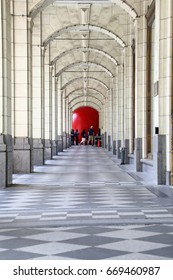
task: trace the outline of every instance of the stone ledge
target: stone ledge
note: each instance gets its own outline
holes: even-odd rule
[[[143,164],[150,165],[148,166],[153,166],[153,160],[147,159],[142,159],[139,161]]]
[[[18,137],[16,137],[12,140],[14,141],[14,150],[30,150],[31,148],[31,142],[32,140],[28,137],[20,137],[22,138]]]
[[[0,152],[5,152],[6,150],[6,145],[4,139],[4,135],[0,135]]]
[[[128,154],[129,159],[130,158],[133,158],[134,160],[134,154]]]

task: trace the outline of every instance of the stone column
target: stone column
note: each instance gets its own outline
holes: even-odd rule
[[[120,147],[124,145],[124,69],[123,65],[119,65],[117,68],[117,82],[118,80],[117,87],[117,137],[116,144],[117,154],[117,158],[119,159],[121,158]]]
[[[11,33],[10,28],[11,24],[10,11],[10,0],[0,0],[0,12],[1,10],[0,17],[0,189],[10,185],[12,182],[12,164],[13,160],[12,155],[12,138],[11,133],[12,135],[11,124]]]
[[[125,79],[124,92],[125,96],[124,101],[125,116],[124,125],[124,142],[126,150],[125,157],[125,163],[129,162],[128,154],[133,152],[132,145],[134,140],[133,137],[133,118],[132,93],[132,50],[131,43],[130,43],[132,40],[130,34],[128,37],[128,42],[129,46],[126,47],[124,53],[124,67],[125,73],[124,71]],[[130,27],[129,28],[132,26],[129,23]],[[130,28],[131,32],[133,31]]]
[[[51,69],[52,74],[50,78],[51,79],[52,87],[52,121],[51,125],[52,131],[52,157],[56,155],[57,153],[57,103],[56,86],[55,69],[55,68],[53,65]]]
[[[173,86],[173,50],[172,46],[173,42],[173,0],[168,0],[166,1],[156,1],[156,9],[160,9],[160,36],[159,47],[160,51],[159,70],[159,134],[155,136],[155,141],[157,144],[154,155],[154,160],[156,171],[156,182],[159,184],[164,184],[173,185],[173,94],[172,90]]]
[[[45,98],[44,107],[44,124],[45,128],[44,139],[44,161],[51,159],[52,152],[51,149],[52,147],[51,142],[52,138],[51,121],[52,115],[51,117],[52,103],[52,88],[50,80],[51,70],[50,66],[49,68],[50,56],[50,44],[45,51],[44,62],[44,100]]]
[[[107,95],[106,96],[104,110],[105,108],[104,113],[104,148],[107,149],[108,139],[107,140],[108,130],[108,99],[109,91],[107,91]]]
[[[34,20],[33,30],[32,35],[32,94],[33,98],[32,107],[33,124],[32,129],[33,127],[33,165],[43,165],[44,163],[44,149],[43,143],[44,145],[43,136],[44,138],[43,131],[43,107],[42,109],[43,103],[43,88],[42,77],[43,73],[42,68],[42,57],[44,54],[44,48],[41,47],[42,43],[42,14],[40,13]]]
[[[62,132],[63,138],[63,149],[67,149],[67,140],[66,125],[66,95],[65,90],[62,90],[62,128],[63,134]]]
[[[136,74],[135,94],[136,98],[135,103],[135,117],[136,115],[135,124],[135,148],[134,155],[135,171],[142,171],[142,166],[140,160],[142,158],[147,158],[146,139],[146,118],[147,114],[146,101],[146,65],[147,43],[147,24],[145,15],[141,15],[136,21],[135,23],[136,49],[136,71],[135,76]]]
[[[71,139],[70,136],[70,130],[71,126],[69,126],[70,121],[69,123],[70,114],[69,116],[69,111],[68,96],[65,101],[66,102],[65,107],[66,105],[66,125],[67,139],[67,148],[71,147],[70,146]]]
[[[113,154],[115,155],[117,154],[116,145],[116,105],[117,101],[116,90],[116,85],[117,79],[118,78],[114,77],[113,82],[113,89],[112,96],[113,102],[112,100],[113,106],[112,113],[113,125],[112,123],[113,129],[113,133],[112,131],[113,136],[112,141],[113,139]]]
[[[14,7],[13,12],[13,105],[13,120],[14,142],[14,173],[27,173],[31,172],[33,168],[32,157],[32,124],[31,119],[32,115],[31,112],[32,108],[31,89],[31,21],[27,18],[28,12],[28,5],[26,1],[13,0]]]
[[[112,113],[113,109],[112,111],[113,101],[113,93],[111,88],[108,92],[108,114],[107,127],[108,139],[108,143],[107,148],[109,152],[112,148],[112,121],[113,115]]]
[[[62,85],[62,78],[60,75],[58,78],[58,93],[57,91],[58,97],[58,151],[61,152],[63,151],[63,143],[62,138],[63,140],[62,135],[63,135],[62,132],[62,93],[61,89]]]

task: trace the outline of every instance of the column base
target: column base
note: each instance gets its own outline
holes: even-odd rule
[[[67,148],[70,148],[71,144],[71,138],[69,134],[67,134]]]
[[[63,140],[61,135],[59,135],[58,138],[57,142],[58,146],[58,152],[63,152]]]
[[[63,149],[67,149],[67,136],[66,132],[63,132],[63,137],[62,135],[63,140],[62,138],[63,144]]]
[[[44,156],[43,141],[42,139],[33,139],[33,151],[32,149],[33,157],[32,155],[33,161],[33,165],[39,166],[44,164]]]
[[[51,140],[45,139],[44,142],[44,164],[46,160],[50,160],[52,157],[51,158],[52,153],[52,149]]]
[[[140,161],[142,157],[142,138],[136,138],[135,141],[135,146],[134,157],[134,161],[135,171],[137,172],[141,172],[142,170],[142,165]]]
[[[125,164],[129,164],[129,156],[128,158],[129,150],[129,139],[125,139],[124,144],[125,142]]]
[[[113,155],[116,155],[116,141],[114,139],[113,144]]]
[[[12,140],[12,136],[10,135],[0,135],[0,188],[4,188],[11,185],[12,183],[12,170],[13,156],[12,151],[13,153]]]
[[[56,140],[52,140],[52,144],[51,142],[52,146],[51,152],[52,150],[51,158],[52,158],[57,155],[57,145]]]
[[[172,183],[173,179],[172,181],[173,174],[171,174],[171,171],[166,171],[166,185],[172,185]]]
[[[117,159],[121,159],[121,153],[120,149],[121,145],[121,140],[116,140],[116,155]]]
[[[22,138],[24,137],[19,138],[18,137],[14,138],[14,143],[13,160],[14,158],[13,165],[13,172],[16,173],[29,173],[33,171],[32,154],[32,139],[28,138]]]
[[[154,135],[154,151],[153,155],[154,169],[154,175],[156,183],[156,184],[161,185],[165,185],[166,183],[166,135]]]
[[[104,148],[107,149],[107,132],[105,132],[104,135]]]
[[[111,151],[111,137],[112,136],[108,135],[108,141],[107,150],[110,151]]]

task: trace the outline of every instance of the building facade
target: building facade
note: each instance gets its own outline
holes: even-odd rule
[[[94,1],[24,0],[0,0],[0,149],[0,187],[11,186],[13,173],[32,173],[34,165],[42,165],[49,159],[70,146],[69,136],[72,124],[72,114],[75,109],[86,106],[96,109],[99,113],[99,124],[103,139],[103,147],[112,151],[116,158],[121,158],[121,147],[125,148],[125,163],[134,165],[135,171],[148,171],[158,185],[173,185],[173,0],[112,0]]]

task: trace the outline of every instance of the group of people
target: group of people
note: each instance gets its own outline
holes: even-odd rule
[[[71,143],[73,146],[75,142],[77,146],[78,144],[83,145],[84,145],[88,144],[89,146],[89,144],[94,145],[94,131],[93,126],[90,126],[89,131],[88,129],[88,134],[84,128],[81,133],[82,139],[80,143],[79,142],[79,133],[77,128],[74,132],[74,129],[71,130]]]

